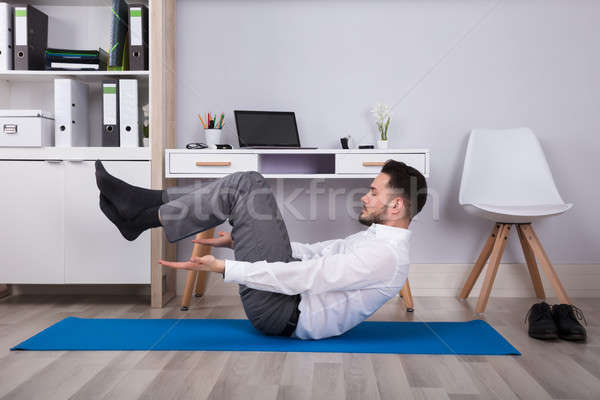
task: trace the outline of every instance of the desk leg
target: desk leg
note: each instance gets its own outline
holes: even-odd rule
[[[203,296],[207,286],[209,273],[205,271],[200,271],[197,279],[196,284],[195,297],[201,297]]]
[[[406,307],[406,311],[409,312],[413,312],[414,310],[414,305],[409,283],[408,278],[407,279],[401,291],[401,296]]]
[[[188,271],[187,274],[185,287],[180,310],[183,311],[187,311],[190,304],[191,296],[193,289],[194,284],[198,275],[198,271]]]
[[[181,311],[187,311],[189,307],[192,293],[194,290],[194,286],[196,286],[196,297],[201,297],[204,293],[208,279],[208,272],[204,271],[188,271],[184,292],[181,304]],[[198,244],[194,244],[192,256],[197,257],[201,257],[211,253],[211,246]],[[207,238],[212,238],[214,234],[214,228],[212,228],[196,235],[196,239]],[[197,279],[197,285],[195,284]]]

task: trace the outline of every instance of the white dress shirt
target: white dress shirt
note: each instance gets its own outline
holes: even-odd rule
[[[409,266],[409,240],[412,232],[407,229],[399,228],[373,223],[369,228],[342,239],[331,240],[312,244],[292,243],[293,256],[302,261],[284,262],[250,262],[225,260],[225,281],[239,283],[255,289],[292,295],[301,294],[299,321],[293,336],[302,339],[317,339],[340,335],[352,328],[369,317],[388,300],[398,294],[407,278]]]

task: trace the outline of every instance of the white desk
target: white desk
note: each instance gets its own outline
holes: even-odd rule
[[[420,171],[425,177],[429,177],[430,167],[429,149],[397,149],[379,150],[375,149],[361,150],[327,149],[304,150],[294,149],[261,150],[257,149],[210,150],[166,149],[165,154],[165,178],[218,178],[237,171],[258,171],[266,178],[373,178],[379,173],[385,161],[392,159],[403,162]],[[189,270],[181,303],[181,310],[186,311],[190,303],[192,293],[195,287],[197,295],[203,295],[206,286],[207,274]],[[402,295],[407,311],[412,312],[414,307],[408,279],[402,290]],[[198,257],[210,253],[210,247],[196,244],[192,254]],[[208,238],[214,236],[214,227],[198,234],[196,238]]]
[[[420,171],[426,178],[430,175],[430,154],[428,149],[392,149],[384,150],[370,149],[366,150],[324,149],[307,150],[291,149],[264,150],[254,149],[215,150],[209,149],[190,150],[185,149],[166,149],[165,154],[165,178],[218,178],[237,171],[258,171],[266,178],[373,178],[379,173],[386,160],[391,159],[403,162]]]

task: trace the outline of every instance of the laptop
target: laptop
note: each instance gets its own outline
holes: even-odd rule
[[[234,110],[235,121],[239,142],[240,148],[259,149],[316,149],[316,147],[301,147],[299,137],[295,116],[294,112],[258,111],[250,111]]]

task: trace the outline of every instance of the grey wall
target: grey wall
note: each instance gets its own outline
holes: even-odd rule
[[[600,53],[599,49],[600,1],[486,1],[464,0],[398,1],[212,1],[178,0],[177,25],[178,105],[178,146],[204,139],[197,112],[225,111],[228,118],[225,130],[228,143],[237,144],[232,109],[294,110],[297,116],[302,144],[327,148],[338,148],[338,138],[348,131],[363,144],[375,141],[375,128],[368,111],[377,100],[395,105],[389,140],[392,148],[425,147],[431,150],[431,176],[428,182],[438,202],[430,198],[425,210],[413,224],[412,261],[416,263],[473,263],[491,226],[489,222],[469,216],[456,203],[468,131],[472,128],[530,127],[540,139],[564,200],[576,206],[564,215],[541,221],[535,227],[554,263],[600,263],[598,194],[597,178],[600,118]],[[346,209],[346,198],[337,196],[334,220],[329,220],[329,195],[317,195],[313,215],[310,219],[311,198],[307,193],[297,196],[283,211],[292,240],[311,242],[344,236],[363,228]],[[270,181],[280,201],[309,186],[310,180]],[[368,188],[367,180],[329,181],[335,190]],[[504,262],[522,262],[518,241],[513,236],[505,254]],[[189,257],[191,246],[188,240],[180,246],[180,258]]]

